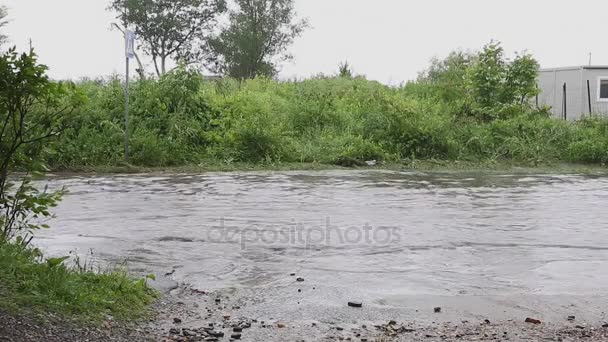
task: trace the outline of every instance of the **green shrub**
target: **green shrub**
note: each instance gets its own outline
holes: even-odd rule
[[[86,269],[70,268],[64,264],[65,258],[56,258],[44,259],[39,250],[3,243],[0,247],[0,295],[3,299],[0,303],[0,308],[11,310],[40,310],[44,312],[53,312],[80,320],[99,322],[111,315],[117,319],[127,319],[140,318],[147,313],[148,307],[158,295],[147,286],[144,279],[136,280],[130,278],[124,270],[118,270],[106,272],[94,272]]]
[[[270,79],[208,81],[196,72],[179,69],[156,80],[136,81],[131,87],[131,163],[144,166],[170,166],[196,164],[205,161],[262,163],[299,162],[332,164],[344,158],[361,162],[374,159],[398,162],[404,159],[436,159],[473,161],[502,160],[533,164],[557,161],[602,163],[601,150],[606,140],[608,121],[599,119],[570,123],[549,118],[547,109],[536,110],[517,99],[529,92],[529,83],[524,82],[535,64],[524,55],[520,65],[500,61],[502,78],[493,90],[480,85],[475,96],[484,97],[485,91],[494,94],[486,106],[470,99],[470,84],[460,79],[471,76],[460,70],[475,66],[480,73],[476,76],[482,80],[494,69],[484,67],[472,59],[456,65],[457,70],[443,78],[441,67],[429,78],[399,87],[391,87],[360,77],[317,77],[303,81],[278,82]],[[75,114],[70,126],[56,143],[46,149],[46,159],[54,168],[77,168],[83,166],[115,165],[123,162],[124,124],[124,96],[120,82],[114,78],[106,80],[80,82],[77,86],[87,97],[86,105]],[[450,90],[446,81],[464,89]]]

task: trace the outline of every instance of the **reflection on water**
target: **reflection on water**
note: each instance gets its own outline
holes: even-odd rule
[[[589,175],[562,175],[379,172],[375,171],[329,171],[325,172],[270,172],[191,175],[124,176],[51,178],[52,187],[66,186],[70,191],[59,207],[53,228],[39,236],[38,243],[53,254],[63,254],[75,249],[84,254],[91,248],[102,261],[116,262],[127,259],[134,270],[163,273],[176,269],[175,277],[202,288],[248,287],[267,288],[294,271],[327,286],[349,289],[376,299],[391,295],[420,294],[449,294],[494,295],[521,293],[563,294],[568,293],[587,294],[606,293],[608,287],[608,178]]]

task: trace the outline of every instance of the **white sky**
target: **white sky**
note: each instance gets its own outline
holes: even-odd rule
[[[294,61],[283,66],[281,77],[305,77],[319,73],[335,73],[340,61],[348,60],[357,72],[384,83],[397,84],[402,81],[415,78],[418,72],[426,67],[430,58],[434,56],[442,57],[454,49],[478,49],[492,39],[501,41],[507,51],[527,50],[535,55],[544,68],[588,64],[588,53],[593,52],[593,64],[608,64],[608,18],[608,0],[561,1],[557,0],[305,0],[295,0],[300,16],[307,17],[312,25],[290,50],[295,57]],[[9,10],[10,23],[7,30],[12,43],[25,50],[31,37],[42,62],[50,67],[50,75],[55,78],[71,78],[104,76],[123,72],[124,44],[119,33],[109,29],[114,16],[105,10],[110,0],[0,0]]]

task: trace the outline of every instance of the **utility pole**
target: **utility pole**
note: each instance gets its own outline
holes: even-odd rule
[[[129,82],[130,60],[134,55],[134,46],[135,36],[134,32],[127,29],[125,29],[125,57],[126,65],[125,88],[125,142],[124,146],[125,162],[129,162]]]

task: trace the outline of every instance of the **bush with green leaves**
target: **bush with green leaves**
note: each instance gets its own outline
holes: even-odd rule
[[[28,232],[45,227],[37,221],[50,215],[49,208],[54,206],[61,197],[62,192],[49,193],[38,189],[30,184],[30,174],[43,171],[45,167],[40,156],[49,140],[59,135],[63,129],[69,122],[71,112],[80,103],[81,97],[71,84],[51,82],[46,75],[46,66],[39,64],[36,55],[32,52],[20,54],[13,48],[0,56],[0,244],[8,242],[17,237],[23,242],[29,242]],[[25,175],[17,182],[9,176],[13,170],[25,170]]]
[[[591,163],[606,163],[602,151],[606,137],[601,128],[604,121],[568,123],[550,118],[546,108],[536,109],[528,99],[536,93],[535,82],[537,63],[525,53],[508,62],[498,44],[489,44],[481,53],[451,54],[448,61],[439,61],[416,82],[410,82],[399,87],[391,87],[360,77],[318,76],[307,80],[282,82],[264,78],[240,81],[232,79],[208,80],[195,71],[179,68],[158,79],[138,80],[131,84],[131,164],[157,167],[241,162],[259,164],[294,162],[333,164],[346,160],[355,165],[374,159],[397,163],[413,159],[484,161],[506,161],[533,165],[561,161]],[[47,152],[46,158],[53,167],[60,169],[119,165],[123,162],[124,95],[121,82],[113,78],[108,80],[80,82],[77,86],[86,94],[86,105],[75,113],[73,124]]]
[[[92,270],[75,268],[64,264],[70,257],[44,259],[40,250],[32,247],[30,243],[36,230],[49,228],[44,222],[64,194],[64,190],[51,192],[34,185],[30,176],[39,174],[46,169],[42,155],[54,158],[63,158],[65,151],[71,153],[70,159],[78,162],[105,157],[103,148],[114,149],[112,142],[96,147],[94,139],[100,143],[111,137],[107,133],[119,129],[114,123],[114,103],[120,103],[119,97],[110,95],[117,89],[115,85],[104,86],[89,82],[80,84],[77,90],[72,84],[52,81],[46,76],[47,67],[38,63],[37,56],[32,52],[20,54],[13,48],[0,56],[0,286],[0,310],[54,313],[86,322],[91,321],[99,323],[109,315],[121,319],[141,318],[147,311],[147,307],[156,297],[156,293],[147,286],[145,279],[134,280],[123,270],[99,273]],[[111,110],[96,118],[70,115],[83,103],[83,96],[104,105]],[[58,155],[57,150],[49,146],[49,142],[61,135],[69,125],[72,134],[62,139],[62,154]],[[98,123],[97,118],[106,120]],[[14,171],[21,171],[18,177]]]

